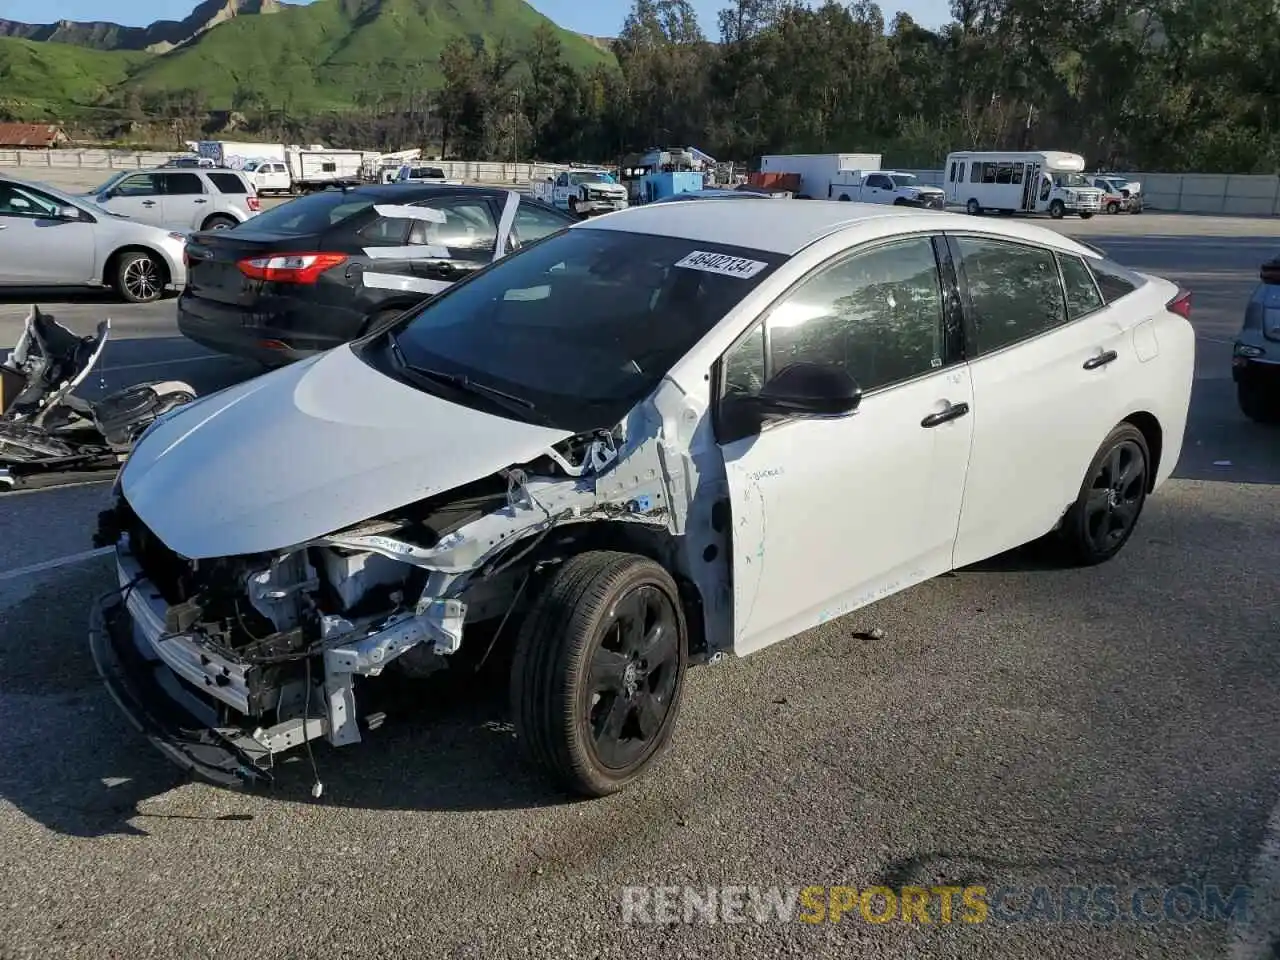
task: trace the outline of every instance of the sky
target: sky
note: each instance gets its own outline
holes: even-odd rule
[[[105,20],[132,26],[143,26],[160,19],[180,20],[190,13],[198,0],[0,0],[0,18],[35,23],[46,23],[58,20]],[[532,0],[535,7],[564,28],[593,35],[610,36],[617,33],[630,6],[629,0]],[[899,11],[906,11],[918,22],[929,27],[938,27],[950,19],[948,0],[881,0],[881,8],[887,22]],[[692,0],[706,34],[713,39],[717,33],[717,12],[728,4],[728,0]]]

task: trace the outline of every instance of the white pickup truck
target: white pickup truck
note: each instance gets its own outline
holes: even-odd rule
[[[532,184],[532,191],[535,198],[580,217],[626,209],[629,205],[626,188],[617,182],[604,170],[574,169]]]
[[[945,209],[945,193],[941,188],[920,184],[915,174],[889,170],[864,173],[858,170],[842,174],[830,184],[828,197],[836,200],[937,209]]]

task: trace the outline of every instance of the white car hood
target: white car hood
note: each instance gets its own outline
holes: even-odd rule
[[[265,374],[195,402],[156,425],[136,447],[121,474],[121,490],[135,513],[168,547],[191,560],[272,551],[310,540],[417,500],[484,477],[514,463],[526,462],[571,433],[515,421],[451,403],[378,373],[344,346],[314,358]]]

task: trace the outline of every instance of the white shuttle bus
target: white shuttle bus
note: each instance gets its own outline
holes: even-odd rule
[[[1087,220],[1102,209],[1103,195],[1084,174],[1085,162],[1081,155],[1055,151],[1029,152],[982,152],[966,151],[953,153],[947,157],[943,184],[949,206],[964,206],[970,214],[977,215],[989,210],[1004,213],[1047,213],[1056,220],[1072,212]]]

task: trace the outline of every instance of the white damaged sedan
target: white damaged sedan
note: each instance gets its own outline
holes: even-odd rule
[[[599,796],[622,788],[649,768],[670,741],[688,664],[750,653],[927,579],[1046,536],[1070,563],[1108,561],[1129,541],[1147,498],[1171,475],[1183,442],[1195,359],[1189,295],[1163,279],[1130,271],[1064,236],[1032,225],[857,204],[736,199],[641,207],[583,223],[524,247],[363,339],[203,398],[158,420],[141,439],[117,482],[115,505],[101,516],[96,543],[115,545],[120,588],[96,604],[90,646],[108,689],[149,739],[178,763],[220,783],[269,779],[275,758],[314,739],[350,746],[382,721],[376,694],[392,672],[408,683],[483,657],[500,638],[514,640],[510,693],[518,742],[572,792]]]

